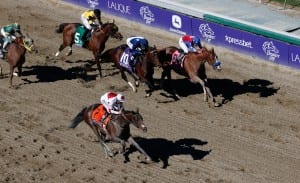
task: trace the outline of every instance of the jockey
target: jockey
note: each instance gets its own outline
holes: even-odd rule
[[[112,113],[113,114],[121,114],[124,109],[124,107],[123,103],[125,102],[125,98],[123,94],[119,93],[111,92],[107,92],[100,97],[100,101],[103,106],[104,106],[105,110],[105,112],[103,116],[102,117],[101,122],[103,126],[103,129],[106,130],[106,127],[104,121],[108,115]]]
[[[14,23],[12,24],[6,25],[1,28],[1,33],[4,37],[5,38],[4,41],[2,48],[3,53],[4,52],[7,52],[6,47],[8,44],[9,43],[10,43],[16,39],[16,37],[15,33],[17,33],[21,35],[22,36],[21,30],[20,28],[20,24],[16,23]]]
[[[177,59],[180,60],[182,59],[185,54],[188,54],[188,52],[196,52],[196,50],[195,46],[197,46],[201,49],[202,47],[200,39],[198,36],[185,35],[179,38],[179,45],[182,50],[183,50],[183,54],[180,54]]]
[[[81,15],[81,20],[85,28],[89,30],[89,35],[87,35],[87,39],[90,35],[90,31],[91,33],[92,28],[97,26],[96,21],[97,18],[99,24],[102,25],[101,16],[101,11],[99,9],[95,9],[93,10],[88,10],[84,11]]]
[[[148,40],[143,37],[139,37],[137,36],[135,37],[129,37],[126,42],[127,44],[130,49],[131,55],[132,55],[129,62],[131,66],[134,66],[136,62],[136,57],[143,54],[147,51],[149,46],[148,45]]]

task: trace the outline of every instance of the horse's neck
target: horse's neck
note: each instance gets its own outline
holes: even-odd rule
[[[10,43],[15,46],[16,50],[18,50],[18,51],[21,55],[26,53],[26,50],[23,43],[23,40],[19,38],[20,39],[17,38],[14,42]]]
[[[198,52],[196,56],[197,57],[197,61],[198,59],[201,63],[202,64],[203,64],[207,61],[209,56],[209,52],[207,51],[200,51],[202,52]]]

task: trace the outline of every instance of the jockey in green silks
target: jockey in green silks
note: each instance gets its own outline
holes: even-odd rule
[[[8,44],[9,43],[10,43],[16,39],[16,37],[15,33],[20,33],[18,34],[22,35],[20,27],[20,24],[18,23],[12,23],[14,24],[9,24],[2,27],[1,29],[1,33],[4,37],[4,42],[2,47],[2,51],[5,52],[7,52],[6,47]]]

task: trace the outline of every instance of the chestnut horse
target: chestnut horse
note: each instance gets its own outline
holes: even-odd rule
[[[137,148],[144,156],[146,161],[148,162],[152,161],[150,156],[142,149],[132,136],[130,132],[130,124],[131,124],[145,132],[147,131],[147,128],[143,122],[143,118],[139,111],[128,111],[124,110],[121,114],[112,114],[108,117],[110,117],[110,121],[106,124],[107,131],[111,141],[114,142],[120,143],[122,148],[120,152],[123,153],[125,152],[126,144],[125,142],[128,142]],[[84,120],[87,125],[90,126],[93,131],[97,137],[100,143],[104,149],[106,158],[115,156],[106,143],[106,134],[101,125],[96,124],[92,119],[92,111],[102,104],[94,104],[87,107],[84,107],[71,122],[69,128],[75,128],[80,122]]]
[[[92,51],[99,71],[100,77],[102,77],[101,67],[100,62],[100,56],[102,52],[105,48],[105,44],[110,36],[117,39],[122,40],[123,38],[122,34],[118,31],[118,26],[113,22],[111,23],[105,23],[99,27],[91,34],[91,37],[87,44],[82,46],[85,47],[89,50]],[[62,33],[63,35],[63,42],[60,46],[58,51],[56,52],[55,56],[58,56],[63,49],[67,47],[69,47],[69,49],[66,55],[68,55],[67,56],[72,54],[72,45],[76,42],[74,42],[77,37],[75,38],[76,29],[80,26],[82,26],[82,24],[78,23],[61,23],[56,30],[57,33]]]
[[[12,81],[14,73],[15,74],[20,77],[21,75],[22,77],[22,66],[25,62],[25,55],[26,51],[30,52],[34,51],[34,41],[28,36],[18,36],[14,41],[7,46],[7,51],[8,51],[4,56],[4,58],[6,58],[10,66],[10,72],[9,87],[12,88],[13,88]],[[0,73],[2,76],[2,68],[0,65]],[[14,70],[16,68],[18,69],[18,73],[15,73]]]
[[[219,71],[221,70],[221,66],[217,56],[213,48],[209,50],[205,46],[201,49],[197,50],[197,52],[191,52],[186,55],[183,59],[183,61],[179,63],[174,60],[174,56],[178,56],[179,50],[177,47],[173,47],[171,46],[158,50],[158,57],[161,63],[163,70],[161,77],[161,85],[163,85],[164,78],[167,77],[168,81],[171,82],[171,70],[173,70],[177,73],[181,75],[185,76],[189,78],[191,82],[195,83],[199,83],[202,87],[204,92],[204,101],[208,101],[208,96],[215,107],[221,106],[216,101],[208,85],[207,77],[205,69],[205,61],[215,69]],[[176,98],[180,98],[173,88],[173,92]]]
[[[120,70],[122,79],[126,81],[133,90],[135,92],[137,92],[137,88],[135,88],[139,86],[139,81],[144,82],[148,86],[148,90],[146,90],[146,97],[150,96],[152,92],[154,89],[154,81],[153,77],[154,71],[154,66],[160,64],[157,55],[156,47],[152,47],[148,49],[145,54],[138,56],[137,60],[138,60],[136,64],[132,68],[129,64],[130,54],[126,49],[129,47],[125,44],[113,48],[109,49],[104,52],[100,57],[103,62],[113,62],[116,67]],[[126,72],[134,79],[135,83],[136,84],[132,84],[128,79],[125,73]]]

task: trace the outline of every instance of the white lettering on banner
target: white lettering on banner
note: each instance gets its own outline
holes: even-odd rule
[[[178,33],[176,34],[186,35],[186,32],[176,29],[175,29],[171,27],[169,29],[170,32]]]
[[[229,44],[233,44],[238,45],[249,48],[254,48],[252,47],[252,43],[251,41],[247,41],[231,37],[226,35],[225,37],[225,41],[229,43]]]
[[[210,28],[208,24],[200,24],[199,29],[198,29],[204,39],[209,42],[212,40],[214,40],[216,36],[215,35],[214,31]]]
[[[112,1],[108,1],[107,4],[109,9],[114,9],[114,10],[122,13],[123,14],[131,14],[130,11],[130,6],[119,3],[114,2]]]
[[[276,47],[272,41],[267,41],[263,43],[262,48],[265,53],[269,58],[269,60],[273,61],[274,62],[276,58],[279,58],[280,56],[279,51]]]
[[[143,6],[141,7],[140,8],[140,15],[145,22],[146,24],[150,24],[155,21],[155,17],[153,13],[151,11],[148,6]]]
[[[291,53],[291,58],[292,62],[296,62],[300,63],[300,55],[298,54]]]
[[[89,6],[89,7],[94,9],[95,7],[99,5],[99,4],[98,0],[86,0]]]

